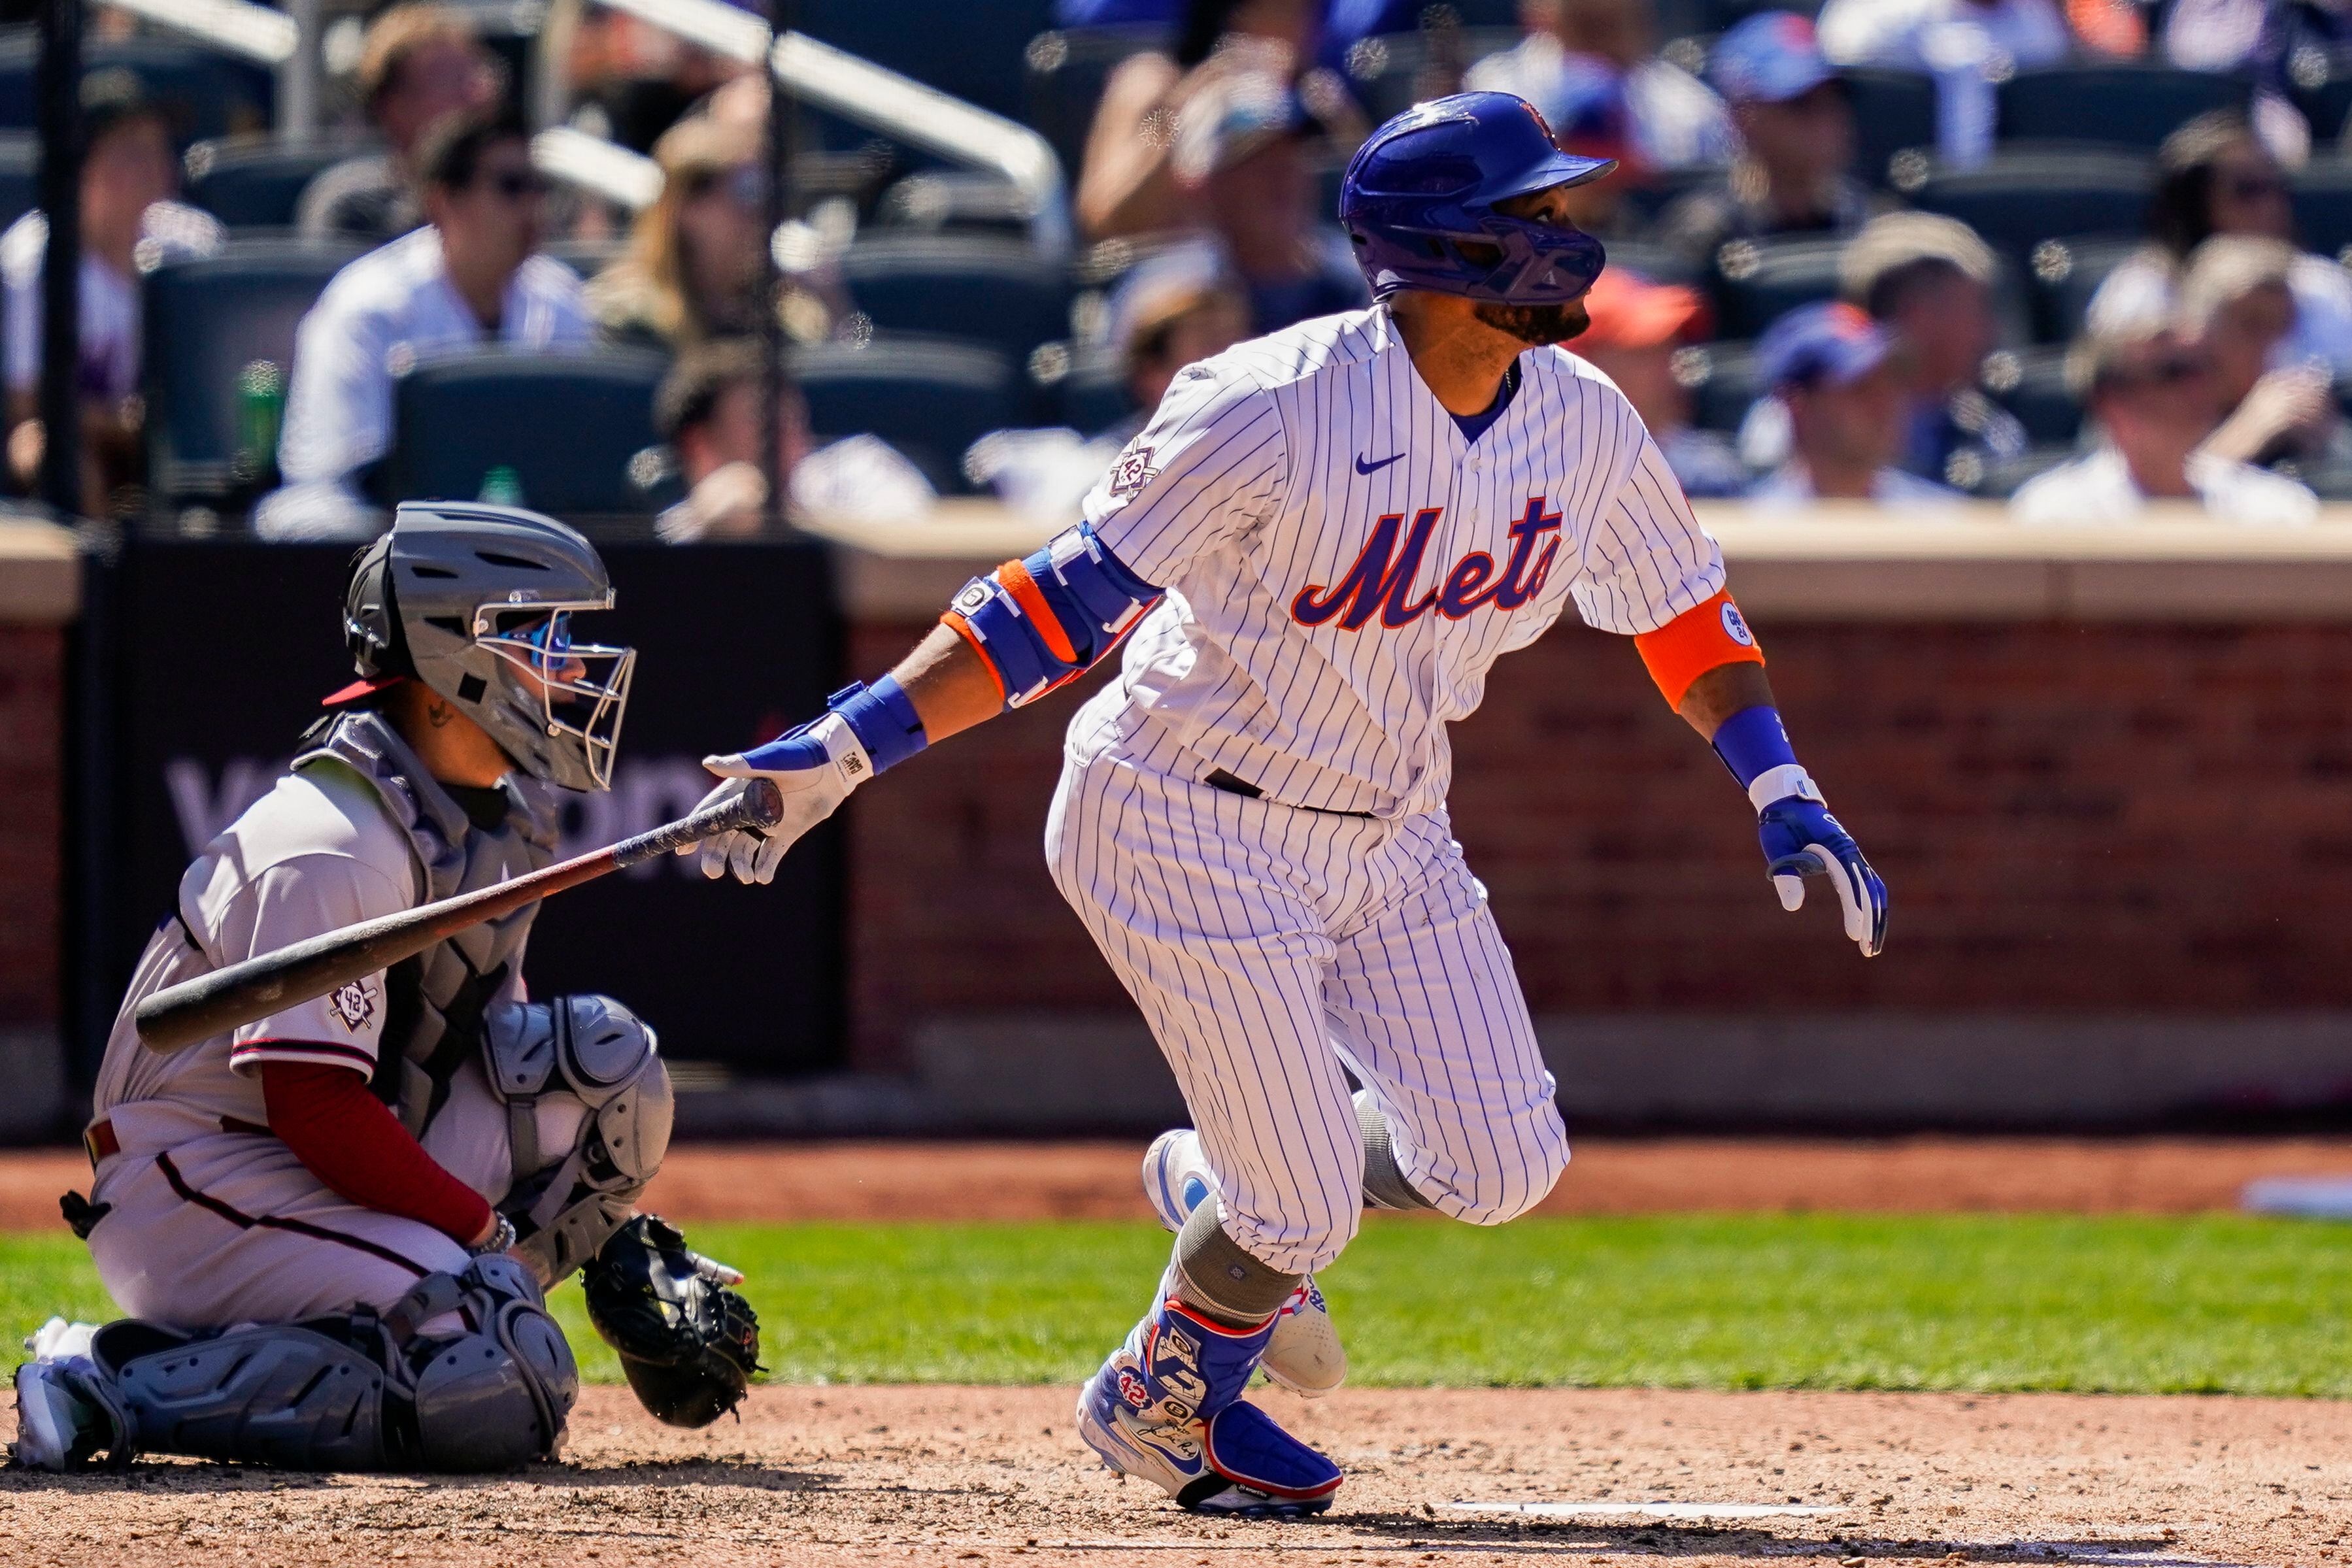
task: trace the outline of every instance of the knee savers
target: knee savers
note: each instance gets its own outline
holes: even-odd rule
[[[135,1449],[312,1470],[415,1469],[446,1472],[499,1471],[555,1455],[579,1385],[572,1353],[527,1271],[508,1257],[477,1258],[462,1275],[430,1274],[389,1312],[242,1329],[195,1340],[134,1320],[109,1324],[95,1338],[91,1354],[132,1427]],[[420,1328],[440,1318],[473,1324],[456,1333],[426,1336]]]
[[[635,1198],[659,1168],[670,1138],[675,1102],[654,1031],[628,1009],[607,997],[587,995],[503,1006],[485,1017],[485,1068],[492,1090],[508,1106],[515,1185],[500,1208],[515,1219],[524,1251],[552,1282],[576,1270],[629,1217]]]

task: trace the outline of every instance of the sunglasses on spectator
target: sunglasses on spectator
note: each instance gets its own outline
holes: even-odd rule
[[[484,183],[499,196],[509,203],[547,195],[549,189],[548,182],[533,170],[507,170],[486,175]]]
[[[2210,361],[2200,356],[2181,354],[2165,358],[2136,370],[2112,371],[2105,379],[2105,384],[2112,388],[2125,389],[2173,386],[2201,377],[2211,370]]]

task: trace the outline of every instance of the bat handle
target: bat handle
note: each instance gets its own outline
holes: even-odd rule
[[[747,780],[745,789],[733,796],[709,803],[685,818],[614,844],[611,852],[616,866],[625,868],[676,852],[681,848],[731,831],[772,829],[782,819],[782,793],[772,779],[755,778]]]

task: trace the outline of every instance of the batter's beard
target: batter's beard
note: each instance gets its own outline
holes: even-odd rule
[[[1590,316],[1581,299],[1547,305],[1517,306],[1490,302],[1477,302],[1474,313],[1478,321],[1533,346],[1547,346],[1569,341],[1585,332],[1591,325]]]

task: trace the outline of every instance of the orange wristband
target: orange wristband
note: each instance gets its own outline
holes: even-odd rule
[[[1693,683],[1709,670],[1735,663],[1765,664],[1764,654],[1727,589],[1653,632],[1636,635],[1633,640],[1643,663],[1670,707],[1677,707]]]

